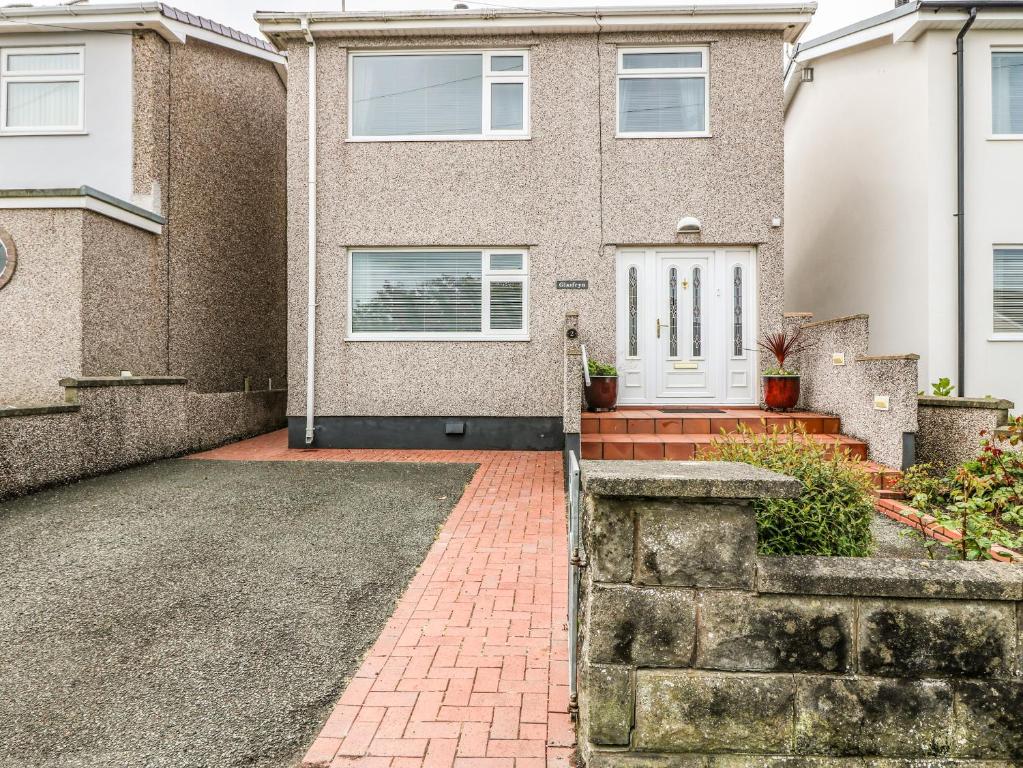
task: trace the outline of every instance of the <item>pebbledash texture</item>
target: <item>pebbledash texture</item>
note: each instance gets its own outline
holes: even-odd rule
[[[585,569],[581,589],[580,745],[590,768],[705,768],[845,766],[1010,768],[1023,762],[1023,692],[1020,618],[1023,614],[1023,570],[1001,564],[837,558],[757,558],[753,499],[798,494],[795,480],[744,465],[674,463],[663,473],[634,462],[583,462]]]
[[[562,417],[565,397],[564,376],[564,317],[578,312],[578,329],[592,359],[615,360],[616,251],[621,246],[655,244],[671,247],[745,243],[756,247],[759,321],[763,330],[781,326],[783,305],[783,234],[771,221],[783,208],[782,100],[777,63],[785,33],[779,29],[700,31],[503,34],[415,37],[384,33],[373,37],[322,36],[317,45],[318,155],[318,250],[315,414],[319,417]],[[346,249],[357,247],[527,247],[529,262],[529,341],[346,341],[348,282]],[[493,49],[529,49],[530,137],[511,141],[348,141],[349,55],[350,51]],[[710,44],[709,137],[634,139],[616,137],[616,65],[622,46],[680,46]],[[304,423],[306,385],[308,201],[308,43],[288,31],[289,81],[288,103],[289,309],[289,416]],[[696,212],[704,227],[699,235],[678,235],[677,222],[684,212]],[[588,290],[556,290],[557,279],[588,279]]]
[[[918,413],[919,429],[917,441],[917,457],[918,461],[932,464],[938,470],[945,471],[975,457],[978,453],[983,431],[990,440],[997,440],[999,428],[1004,427],[1009,421],[1010,411],[1016,407],[1011,401],[994,398],[971,398],[920,396],[918,400]]]

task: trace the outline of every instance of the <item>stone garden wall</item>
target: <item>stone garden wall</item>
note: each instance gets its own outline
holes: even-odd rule
[[[1020,647],[1023,610],[1023,568],[999,564],[835,558],[761,558],[756,555],[756,527],[750,499],[798,494],[796,481],[745,465],[702,463],[583,462],[585,558],[580,603],[580,746],[589,768],[666,768],[726,766],[907,766],[980,766],[993,768],[1023,765],[1023,660]]]

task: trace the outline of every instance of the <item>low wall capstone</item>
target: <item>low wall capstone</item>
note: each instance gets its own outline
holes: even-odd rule
[[[758,558],[753,499],[796,496],[801,488],[795,480],[745,465],[691,462],[582,462],[585,563],[580,594],[580,746],[589,768],[654,768],[762,766],[943,767],[1009,768],[1023,762],[1023,568],[989,563],[805,557]]]

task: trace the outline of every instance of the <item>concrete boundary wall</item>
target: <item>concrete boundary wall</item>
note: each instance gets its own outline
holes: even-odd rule
[[[583,462],[585,564],[581,593],[580,746],[589,768],[656,768],[872,766],[891,768],[974,766],[1009,768],[1023,762],[1023,569],[992,563],[806,557],[758,558],[753,498],[787,497],[799,492],[797,481],[745,465],[724,463]]]
[[[64,380],[67,404],[0,409],[0,501],[29,493],[53,485],[66,483],[139,464],[201,450],[283,427],[287,390],[203,394],[188,390],[186,379],[171,377],[133,377],[129,378],[85,378]]]
[[[869,354],[869,317],[864,314],[815,322],[808,313],[790,313],[785,316],[788,327],[801,327],[804,339],[813,346],[798,356],[797,369],[802,373],[802,391],[800,404],[803,409],[840,416],[843,433],[866,442],[870,445],[869,459],[901,470],[914,462],[912,439],[904,437],[917,433],[917,408],[918,354],[879,356]],[[887,408],[879,409],[874,401],[878,397],[887,398]],[[836,362],[836,355],[841,355],[841,363]]]
[[[1016,407],[1011,401],[994,398],[972,398],[920,396],[918,400],[918,413],[919,429],[917,443],[917,462],[930,463],[938,470],[944,471],[976,457],[980,449],[981,431],[986,432],[993,440],[997,435],[997,431],[1008,423],[1009,412]]]

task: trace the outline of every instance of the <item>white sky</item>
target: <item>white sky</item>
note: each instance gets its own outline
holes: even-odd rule
[[[251,15],[257,10],[340,10],[341,0],[168,0],[168,4],[206,17],[253,34],[259,34]],[[818,12],[808,34],[815,36],[894,7],[894,0],[818,0]],[[534,8],[551,7],[609,5],[672,5],[671,0],[560,0],[493,0],[493,4]],[[346,0],[346,10],[393,9],[452,8],[456,0]],[[35,4],[59,4],[54,0],[35,0]],[[13,0],[0,0],[0,6],[13,4]],[[90,0],[96,4],[115,0]],[[462,0],[471,6],[477,5],[468,0]]]

